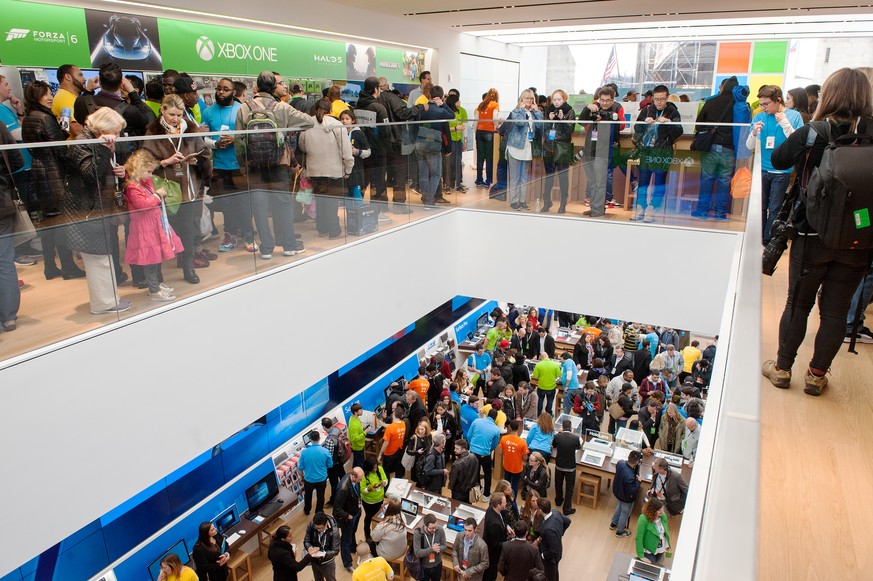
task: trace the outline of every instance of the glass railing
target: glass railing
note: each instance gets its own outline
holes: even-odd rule
[[[448,134],[425,123],[362,125],[358,129],[374,143],[367,158],[364,148],[350,147],[348,134],[338,126],[281,132],[249,131],[192,134],[118,139],[112,146],[102,138],[25,145],[34,160],[30,169],[19,170],[17,159],[23,145],[0,146],[9,157],[23,217],[30,217],[35,231],[12,227],[14,210],[7,212],[0,235],[0,288],[0,320],[7,332],[0,334],[0,362],[48,345],[294,262],[452,208],[548,214],[566,217],[739,230],[744,228],[751,157],[744,145],[748,127],[722,124],[711,152],[691,151],[693,124],[685,124],[674,144],[659,142],[659,131],[642,124],[639,132],[613,121],[584,126],[569,122],[507,122],[487,142],[477,138],[472,121],[458,146]],[[464,140],[480,146],[468,152]],[[552,139],[569,133],[569,140]],[[490,153],[490,163],[479,152]]]

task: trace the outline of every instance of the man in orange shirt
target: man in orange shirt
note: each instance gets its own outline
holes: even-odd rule
[[[423,366],[419,368],[419,372],[417,377],[408,383],[407,390],[414,390],[420,396],[423,401],[427,401],[427,393],[430,386],[430,382],[426,376],[426,368]]]
[[[404,451],[404,445],[406,433],[406,425],[404,421],[404,411],[400,406],[396,406],[394,413],[394,421],[386,427],[383,439],[383,444],[378,456],[378,460],[382,463],[383,469],[390,479],[392,473],[397,477],[402,478],[405,474],[405,469],[402,464],[402,455]]]
[[[511,485],[514,497],[517,497],[519,483],[524,467],[525,460],[529,452],[526,441],[519,436],[520,429],[523,423],[516,419],[509,420],[509,433],[501,438],[499,446],[503,454],[503,466],[505,474]]]

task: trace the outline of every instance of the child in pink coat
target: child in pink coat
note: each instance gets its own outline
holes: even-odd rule
[[[167,193],[163,188],[155,190],[152,179],[152,173],[159,163],[152,154],[145,150],[137,150],[130,157],[125,165],[129,177],[125,189],[125,197],[130,213],[130,220],[125,259],[126,264],[142,266],[150,297],[153,301],[166,302],[175,300],[174,289],[162,283],[161,262],[172,258],[183,250],[182,242],[170,226],[164,201]]]

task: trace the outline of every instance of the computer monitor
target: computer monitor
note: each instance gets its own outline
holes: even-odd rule
[[[245,491],[246,499],[250,513],[255,513],[278,494],[278,484],[275,472],[271,470],[269,473]]]
[[[237,505],[233,504],[213,519],[212,522],[220,535],[224,535],[229,529],[239,522],[239,518],[236,506]]]
[[[162,559],[167,555],[174,552],[179,558],[183,565],[188,564],[190,560],[189,555],[185,541],[181,539],[167,550],[161,553],[148,567],[148,568],[152,581],[157,581],[161,573],[161,568],[160,564]]]

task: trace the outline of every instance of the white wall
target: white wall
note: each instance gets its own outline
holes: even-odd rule
[[[360,241],[181,306],[117,325],[97,335],[0,371],[0,411],[0,463],[5,477],[0,482],[6,521],[17,524],[0,532],[0,576],[137,493],[455,295],[496,298],[663,324],[715,334],[722,315],[729,269],[738,239],[736,234],[544,216],[453,210]],[[523,231],[525,243],[511,246],[516,269],[508,266],[499,281],[487,265],[511,247],[493,242]],[[445,276],[428,276],[425,284],[416,284],[415,269],[438,248],[448,269]],[[49,527],[34,519],[33,507],[63,495]],[[694,282],[668,282],[666,271]],[[610,253],[592,253],[609,240]],[[232,350],[217,347],[232,339]]]

